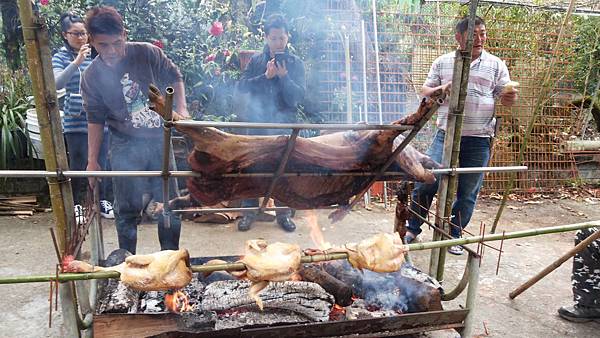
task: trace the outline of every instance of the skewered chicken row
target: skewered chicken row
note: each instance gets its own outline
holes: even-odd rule
[[[240,261],[246,265],[246,270],[230,273],[236,277],[246,279],[253,283],[249,291],[250,297],[255,300],[259,308],[263,310],[263,303],[258,294],[271,282],[292,280],[298,278],[297,273],[300,267],[301,259],[301,251],[298,245],[277,242],[269,245],[265,240],[260,239],[246,241],[245,254]],[[409,251],[402,243],[398,234],[379,233],[358,243],[348,243],[344,247],[327,250],[329,252],[348,252],[350,263],[359,270],[366,269],[378,272],[394,272],[400,270],[401,266],[404,261],[404,253]],[[206,264],[222,264],[227,263],[220,260],[212,260]]]
[[[153,291],[177,289],[183,288],[191,281],[192,273],[189,258],[189,252],[185,249],[178,250],[166,250],[146,255],[136,255],[128,256],[122,264],[110,267],[105,267],[93,266],[88,263],[82,261],[74,260],[68,258],[63,261],[63,272],[87,272],[110,271],[116,271],[120,273],[120,280],[127,286],[133,289],[141,291]]]

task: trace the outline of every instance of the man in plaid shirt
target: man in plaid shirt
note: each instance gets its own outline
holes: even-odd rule
[[[494,135],[495,125],[495,103],[497,99],[505,106],[512,106],[518,98],[518,91],[512,88],[508,70],[504,62],[483,49],[487,38],[484,20],[476,16],[469,79],[465,102],[459,161],[459,167],[476,167],[487,166],[490,157],[491,139]],[[458,179],[457,196],[452,208],[451,221],[451,235],[456,238],[460,237],[461,231],[470,221],[483,180],[483,173],[461,174]],[[429,96],[439,89],[449,93],[452,85],[455,52],[451,52],[437,58],[433,63],[420,95]],[[413,192],[411,208],[425,218],[438,188],[437,182],[433,184],[417,183]],[[446,101],[438,110],[437,126],[438,130],[427,154],[438,163],[442,161],[443,147],[448,116],[448,102]],[[462,51],[466,48],[467,38],[468,18],[465,17],[456,24],[455,37]],[[405,239],[409,244],[421,231],[422,221],[413,215],[408,223],[408,231]],[[447,249],[451,254],[462,255],[462,247],[454,246]]]

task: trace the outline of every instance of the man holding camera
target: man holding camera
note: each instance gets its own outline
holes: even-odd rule
[[[248,94],[249,100],[240,114],[240,120],[248,122],[295,123],[299,104],[303,101],[305,90],[305,72],[304,65],[301,59],[289,53],[287,46],[288,40],[288,29],[286,21],[281,15],[276,14],[269,17],[264,24],[266,43],[262,53],[253,56],[243,74],[238,86],[239,92]],[[277,211],[277,221],[284,230],[291,232],[295,230],[296,226],[290,217],[291,211]],[[248,231],[258,216],[255,211],[245,213],[238,223],[238,231]],[[277,135],[289,133],[289,130],[275,129],[249,129],[247,134],[260,135]],[[258,207],[258,199],[243,200],[242,207]],[[281,205],[276,201],[277,207]]]

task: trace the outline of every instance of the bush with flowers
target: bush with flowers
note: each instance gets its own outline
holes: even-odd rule
[[[144,1],[143,5],[137,4],[141,1],[86,1],[42,0],[40,9],[47,21],[51,32],[52,48],[56,50],[61,46],[59,15],[68,10],[84,17],[86,8],[98,5],[113,5],[123,16],[129,40],[150,42],[162,49],[179,67],[184,77],[187,92],[186,96],[190,102],[199,101],[200,113],[214,115],[218,114],[227,116],[232,113],[231,99],[233,83],[240,75],[238,51],[242,49],[259,49],[262,45],[262,39],[258,34],[251,32],[237,14],[245,9],[238,8],[237,1],[200,1],[170,0]]]

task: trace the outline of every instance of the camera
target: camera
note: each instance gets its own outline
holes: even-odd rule
[[[287,65],[288,59],[288,54],[287,54],[284,52],[277,52],[273,55],[275,55],[275,61],[277,65],[281,65],[284,63],[286,63]]]

